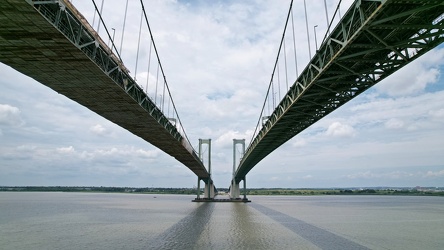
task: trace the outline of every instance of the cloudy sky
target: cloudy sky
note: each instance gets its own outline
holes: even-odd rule
[[[404,68],[301,133],[259,163],[247,176],[248,187],[340,187],[365,186],[444,186],[444,78],[441,74],[444,66],[444,46],[440,46]],[[216,187],[228,187],[233,165],[233,139],[245,139],[249,143],[261,110],[272,72],[290,1],[253,1],[145,0],[146,10],[170,89],[186,132],[196,150],[199,138],[212,138],[212,166]],[[73,185],[155,187],[194,187],[198,180],[191,171],[171,157],[136,136],[6,65],[0,64],[0,185]],[[155,71],[135,70],[140,11],[139,1],[131,0],[128,7],[128,17],[122,52],[123,61],[141,83],[148,77],[155,78]],[[302,1],[295,0],[294,16],[298,63],[300,68],[305,67],[309,56]],[[318,44],[326,31],[324,1],[307,1],[311,51],[315,50],[313,29],[316,24]],[[114,28],[116,45],[120,48],[125,2],[117,1],[105,1],[103,13],[108,29]],[[73,3],[89,21],[97,26],[91,2],[74,0]],[[146,65],[149,43],[142,38],[139,59],[141,64]],[[338,1],[328,0],[328,12],[331,16]],[[344,1],[341,11],[345,13],[351,1]],[[109,40],[101,27],[101,34],[105,42]]]

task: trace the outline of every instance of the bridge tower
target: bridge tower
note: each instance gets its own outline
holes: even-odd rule
[[[215,191],[214,184],[211,178],[211,139],[199,139],[199,159],[203,159],[202,145],[204,144],[208,144],[208,169],[209,177],[206,181],[205,183],[204,196],[205,199],[213,199],[215,195]],[[198,177],[197,198],[198,199],[200,199],[200,184],[201,178]]]
[[[237,163],[236,165],[236,162],[237,154],[236,145],[239,144],[242,146],[241,156],[240,154],[239,159],[240,162],[245,153],[245,139],[233,139],[233,172],[231,185],[230,190],[230,195],[231,199],[240,199],[240,192],[239,183],[241,182],[236,182],[235,176]],[[244,188],[244,200],[247,200],[246,195],[246,179],[244,176],[243,180]]]

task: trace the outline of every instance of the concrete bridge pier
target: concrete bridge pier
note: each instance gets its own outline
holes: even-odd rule
[[[197,200],[201,199],[200,198],[200,195],[201,191],[200,190],[200,186],[201,178],[198,177],[197,190]]]
[[[237,181],[233,180],[230,187],[230,192],[229,194],[231,199],[235,200],[239,200],[241,195],[240,184],[240,182],[236,183],[236,182]],[[242,181],[243,181],[243,197],[242,199],[246,201],[247,200],[248,200],[246,196],[246,178],[244,177]]]
[[[246,189],[246,175],[243,179],[243,187],[244,195],[243,200],[247,200],[246,193],[247,192]]]
[[[213,199],[215,197],[215,193],[214,190],[215,190],[213,181],[211,180],[207,180],[209,181],[205,183],[204,196],[205,199]]]
[[[214,199],[215,195],[215,189],[214,184],[211,178],[211,139],[199,139],[199,159],[203,161],[203,155],[204,153],[202,149],[202,145],[204,144],[208,144],[208,151],[207,149],[208,155],[207,154],[208,160],[208,168],[209,178],[206,180],[204,180],[205,184],[204,192],[204,196],[203,199]],[[200,181],[203,179],[198,178],[198,185],[197,190],[198,188],[197,195],[197,200],[201,199],[200,198]]]
[[[231,186],[230,188],[230,192],[229,194],[231,199],[238,199],[240,198],[240,194],[239,183],[236,183],[235,180],[232,180]]]
[[[238,183],[236,180],[236,169],[237,163],[236,165],[237,154],[236,145],[239,144],[242,146],[241,151],[239,157],[239,162],[240,162],[245,153],[245,139],[233,139],[233,176],[231,185],[230,190],[230,198],[234,200],[236,200],[240,199],[240,186],[239,188],[240,180]],[[247,200],[246,195],[246,179],[244,176],[242,180],[243,181],[244,189],[244,195],[243,200]]]
[[[217,194],[216,189],[214,185],[214,183],[211,179],[207,180],[204,180],[200,178],[198,178],[197,189],[197,197],[195,200],[195,201],[204,200],[210,200],[214,199],[215,195]],[[203,197],[202,195],[201,197],[201,181],[203,180],[205,184]]]

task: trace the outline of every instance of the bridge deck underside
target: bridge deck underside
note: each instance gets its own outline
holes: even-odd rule
[[[382,1],[356,1],[313,58],[271,116],[251,143],[237,170],[235,179],[239,181],[261,160],[284,143],[311,125],[394,72],[443,42],[444,27],[443,22],[444,5],[442,1],[407,0],[403,1]]]
[[[152,116],[132,97],[89,58],[31,6],[24,0],[1,0],[0,5],[0,62],[6,64],[80,104],[138,136],[172,156],[185,165],[199,177],[205,179],[209,177],[208,173],[195,153],[184,147],[183,138],[174,136]]]

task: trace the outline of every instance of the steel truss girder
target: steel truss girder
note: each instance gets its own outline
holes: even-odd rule
[[[131,76],[123,64],[105,44],[97,33],[89,25],[85,25],[85,20],[78,19],[83,16],[74,9],[67,6],[61,1],[56,0],[50,1],[32,1],[28,0],[41,15],[64,35],[78,48],[94,62],[107,75],[142,107],[151,116],[174,137],[177,141],[182,142],[184,138],[177,129],[162,112],[160,108],[153,102]]]
[[[438,45],[444,41],[444,2],[440,1],[414,0],[357,0],[352,5],[340,22],[323,43],[318,51],[279,104],[248,147],[236,173],[236,180],[240,180],[260,161],[278,147],[323,117],[404,66]]]

